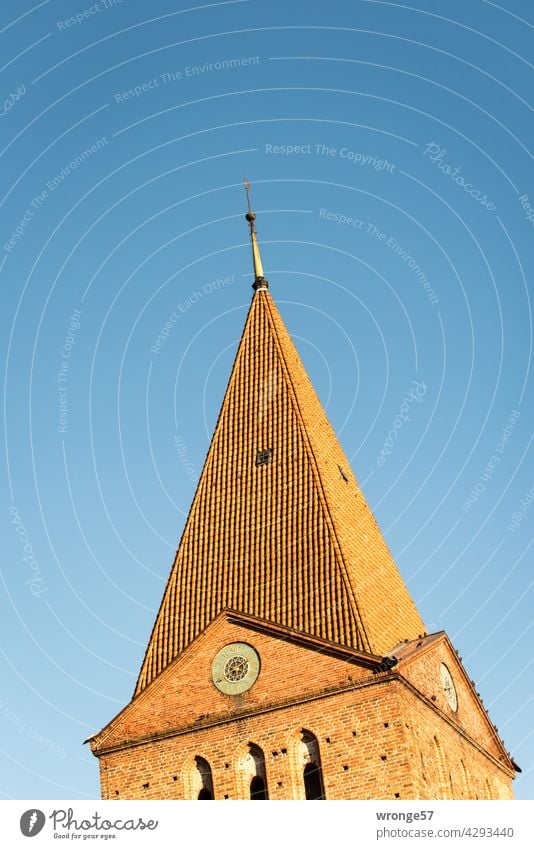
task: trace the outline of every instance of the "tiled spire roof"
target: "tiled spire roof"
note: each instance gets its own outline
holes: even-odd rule
[[[226,607],[364,651],[383,655],[404,639],[413,639],[426,629],[397,569],[266,285],[259,285],[255,291],[216,428],[140,672],[136,696]]]

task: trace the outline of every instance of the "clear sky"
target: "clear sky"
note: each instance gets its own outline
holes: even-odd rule
[[[528,0],[414,0],[414,4],[358,0],[313,3],[247,0],[213,3],[46,0],[3,0],[0,30],[2,53],[0,110],[2,335],[4,416],[0,730],[3,798],[99,798],[98,764],[82,741],[105,724],[129,700],[213,429],[252,292],[242,176],[250,178],[265,268],[273,295],[429,630],[447,629],[522,774],[515,783],[518,798],[534,798],[532,529],[534,517],[531,283],[534,271],[533,66],[534,10]]]

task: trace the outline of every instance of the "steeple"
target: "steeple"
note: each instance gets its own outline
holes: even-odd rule
[[[261,289],[268,289],[269,284],[264,275],[255,226],[256,214],[251,210],[250,193],[250,184],[245,177],[244,182],[246,193],[248,210],[245,216],[249,224],[252,248],[254,273],[255,277],[253,285],[254,290]]]
[[[88,742],[100,762],[102,797],[106,799],[476,799],[509,799],[516,765],[507,752],[457,654],[443,631],[428,635],[271,296],[261,262],[246,181],[254,270],[254,292],[213,437],[130,703]]]
[[[366,652],[384,656],[402,641],[424,633],[425,627],[399,573],[267,287],[257,244],[251,207],[246,217],[250,225],[255,277],[253,297],[214,434],[141,669],[135,694],[139,693],[226,608]]]

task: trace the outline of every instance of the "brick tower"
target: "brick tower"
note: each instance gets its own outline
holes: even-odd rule
[[[99,758],[102,795],[104,799],[510,799],[516,769],[444,631],[428,635],[272,299],[263,272],[250,203],[248,212],[255,274],[253,298],[209,451],[147,648],[132,700],[103,730],[89,739],[93,754]]]

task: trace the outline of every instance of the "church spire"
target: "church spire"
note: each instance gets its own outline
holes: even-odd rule
[[[138,696],[225,608],[360,651],[383,656],[404,641],[425,633],[425,627],[401,577],[360,488],[267,287],[251,225],[256,292],[251,303],[214,434],[146,652],[136,689]],[[252,226],[255,217],[251,209],[246,218]]]
[[[264,275],[255,226],[256,214],[251,210],[250,195],[250,184],[245,177],[244,182],[246,192],[248,211],[245,216],[250,228],[254,270],[255,279],[253,285],[254,290],[261,289],[268,289],[269,284]]]

